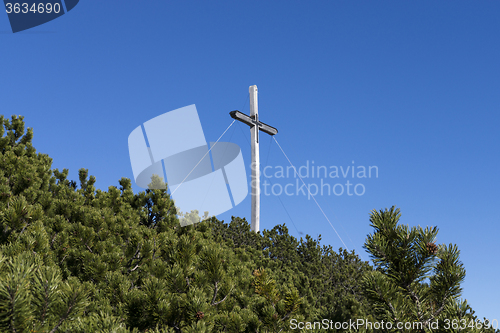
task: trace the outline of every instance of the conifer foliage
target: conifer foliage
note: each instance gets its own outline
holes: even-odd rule
[[[457,332],[461,331],[474,332],[495,331],[487,328],[492,324],[487,320],[479,321],[467,302],[459,299],[462,291],[461,284],[465,277],[465,269],[459,258],[460,252],[456,245],[436,245],[437,227],[410,227],[398,224],[401,215],[399,210],[394,207],[380,211],[372,210],[370,218],[371,225],[376,231],[368,236],[364,246],[371,256],[376,269],[366,273],[363,279],[364,291],[370,302],[377,320],[394,323],[417,323],[412,332]]]
[[[278,224],[273,229],[254,234],[246,220],[234,217],[229,224],[212,218],[193,225],[191,220],[198,212],[178,213],[166,189],[149,189],[134,195],[129,178],[119,179],[119,187],[110,186],[106,192],[95,188],[96,179],[85,169],[79,169],[79,182],[68,180],[68,170],[52,169],[50,157],[36,152],[32,145],[33,129],[25,130],[23,117],[12,116],[10,120],[0,116],[0,332],[116,332],[197,333],[220,332],[239,333],[292,332],[289,321],[320,321],[324,318],[339,322],[357,318],[372,319],[383,315],[418,316],[423,320],[448,313],[458,316],[470,316],[469,304],[452,302],[460,293],[459,283],[465,273],[458,260],[458,250],[454,247],[439,247],[433,243],[436,229],[410,231],[396,228],[398,212],[380,213],[371,220],[377,231],[370,239],[366,248],[374,254],[376,271],[354,253],[341,249],[337,252],[330,246],[320,246],[321,236],[316,241],[309,236],[299,240],[289,235],[286,226]],[[421,274],[434,271],[427,287]],[[388,299],[394,310],[386,307]],[[415,255],[406,257],[404,250]],[[370,291],[366,296],[363,285]]]
[[[33,131],[30,127],[25,131],[23,117],[12,116],[11,120],[0,118],[0,331],[5,332],[288,332],[287,321],[292,318],[303,319],[311,308],[311,291],[298,291],[296,283],[309,280],[305,271],[293,271],[294,260],[304,261],[296,247],[299,243],[287,234],[286,227],[278,226],[265,237],[251,232],[246,220],[234,219],[230,226],[244,228],[245,232],[238,231],[242,240],[250,240],[245,250],[242,243],[232,241],[229,226],[214,218],[204,222],[181,227],[175,207],[165,189],[147,190],[134,195],[129,178],[119,180],[120,187],[110,186],[106,192],[95,188],[95,178],[85,169],[79,169],[79,183],[67,179],[68,170],[51,169],[52,160],[46,155],[37,153],[32,145]],[[308,239],[308,251],[313,251],[317,262],[321,260],[319,245]],[[282,246],[271,250],[271,242],[279,241]]]

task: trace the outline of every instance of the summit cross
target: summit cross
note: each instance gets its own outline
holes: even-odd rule
[[[230,112],[230,116],[234,119],[242,122],[249,126],[250,126],[251,136],[252,173],[251,177],[252,181],[251,216],[251,227],[252,231],[259,232],[260,228],[260,168],[259,145],[259,130],[270,135],[274,135],[278,133],[277,129],[260,121],[258,115],[258,94],[257,85],[249,86],[250,104],[250,116],[236,110]]]

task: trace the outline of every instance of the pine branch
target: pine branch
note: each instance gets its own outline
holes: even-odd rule
[[[131,259],[130,259],[126,265],[127,266],[131,266],[133,260],[136,259],[141,259],[136,256],[140,253],[140,244],[138,244],[137,249],[135,253]]]
[[[68,303],[68,307],[67,309],[56,325],[49,333],[55,333],[64,321],[70,316],[74,309],[78,304],[78,299],[80,295],[78,291],[72,291],[72,296],[69,302]]]
[[[67,253],[62,259],[60,262],[61,265],[64,260],[68,255]]]
[[[9,325],[11,332],[13,332],[14,333],[18,331],[15,328],[15,314],[14,316],[15,310],[15,300],[16,300],[15,296],[16,292],[11,289],[9,285],[7,288],[8,294],[10,298],[9,300],[11,305],[10,308],[10,316],[9,314],[10,319],[10,323]]]
[[[444,310],[446,303],[448,299],[448,295],[445,295],[445,297],[443,297],[443,300],[441,304],[440,308],[439,308],[433,313],[431,313],[431,315],[424,323],[426,326],[435,318]]]
[[[212,300],[212,304],[210,305],[215,306],[221,303],[226,300],[226,299],[230,294],[233,288],[234,288],[234,284],[226,295],[221,301],[217,302],[214,303],[216,296],[217,291],[216,293],[215,291],[214,298]],[[217,282],[216,284],[216,289],[217,287]]]
[[[88,246],[87,242],[84,243],[84,244],[88,250],[92,253],[93,253],[92,249]],[[81,238],[80,239],[83,243],[83,239]]]
[[[29,223],[25,225],[19,234],[18,237],[18,239],[21,235],[30,224]]]
[[[138,268],[142,266],[137,264],[133,269],[129,269],[128,272],[129,273],[133,272],[134,271]]]
[[[217,295],[218,289],[218,281],[216,281],[215,284],[214,290],[214,294],[212,300],[211,305],[214,305],[215,300]]]
[[[407,289],[409,293],[417,308],[417,312],[418,320],[421,321],[422,319],[422,314],[420,300],[418,296],[416,295],[414,291],[410,289],[410,286],[408,286]]]
[[[76,303],[76,301],[74,296],[73,300],[75,303],[71,304],[68,308],[66,312],[60,319],[58,323],[49,333],[55,333],[59,327],[69,316],[72,310]]]
[[[55,240],[55,239],[57,235],[57,233],[54,233],[54,235],[51,240],[50,247],[53,251],[54,249],[53,245]]]

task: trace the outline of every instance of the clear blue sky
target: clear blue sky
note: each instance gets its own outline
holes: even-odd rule
[[[258,84],[260,119],[280,130],[276,138],[295,165],[336,166],[378,166],[378,177],[322,179],[330,184],[363,183],[364,195],[320,195],[316,198],[348,247],[369,260],[362,246],[370,228],[368,219],[370,210],[394,206],[401,208],[403,224],[439,227],[438,243],[457,243],[467,272],[463,295],[481,317],[500,318],[498,278],[500,272],[498,236],[500,232],[498,207],[500,202],[499,152],[500,98],[500,2],[494,1],[167,1],[82,1],[71,12],[47,24],[12,35],[6,14],[0,14],[0,114],[23,114],[28,126],[34,128],[34,147],[54,158],[53,168],[70,168],[70,178],[78,180],[77,171],[83,166],[97,177],[97,187],[106,189],[123,177],[133,178],[126,138],[136,126],[162,113],[195,103],[208,141],[215,141],[232,121],[227,112],[238,109],[248,113],[248,86]],[[312,200],[300,195],[262,196],[262,229],[286,222],[292,235],[300,237],[298,231],[314,236],[322,234],[322,243],[338,248],[343,245]],[[265,133],[261,138],[262,166],[287,166],[287,161]],[[235,123],[222,140],[236,143],[242,147],[246,165],[250,164],[249,129]],[[241,205],[218,217],[229,222],[231,215],[250,218],[250,196]],[[295,183],[295,179],[270,179],[281,185]],[[310,177],[306,182],[319,184],[320,179]],[[279,199],[293,218],[293,225]]]

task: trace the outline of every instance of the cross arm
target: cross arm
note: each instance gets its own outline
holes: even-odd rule
[[[235,119],[244,123],[251,127],[255,126],[256,125],[258,126],[260,130],[270,135],[276,135],[279,131],[275,128],[257,120],[237,110],[230,112],[230,116],[234,119]]]

